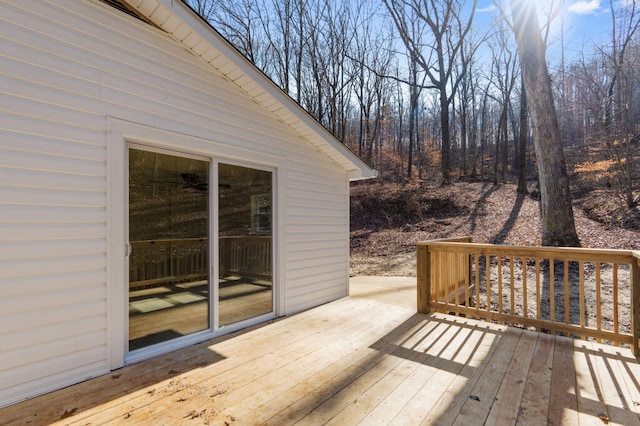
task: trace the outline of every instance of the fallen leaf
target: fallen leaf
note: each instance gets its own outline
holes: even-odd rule
[[[76,413],[77,409],[78,408],[74,408],[70,410],[65,410],[63,414],[61,415],[61,419],[64,419],[72,416]]]

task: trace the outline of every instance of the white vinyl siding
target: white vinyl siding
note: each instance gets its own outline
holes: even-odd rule
[[[280,264],[286,298],[282,313],[291,313],[346,295],[348,276],[348,191],[347,172],[261,105],[219,72],[161,31],[96,0],[13,0],[0,2],[0,406],[108,372],[112,364],[110,358],[110,337],[111,293],[109,276],[109,206],[108,117],[168,131],[193,139],[189,150],[207,156],[257,162],[262,157],[275,156],[286,159],[286,172],[278,177],[286,180],[278,212],[282,217],[286,264]]]
[[[348,210],[348,185],[345,174],[339,181],[340,171],[328,167],[325,159],[325,171],[320,166],[317,171],[305,164],[306,170],[297,164],[292,165],[288,168],[286,225],[287,235],[287,311],[294,312],[347,295],[348,260],[349,252],[348,237],[349,233]],[[310,164],[317,165],[320,158]]]

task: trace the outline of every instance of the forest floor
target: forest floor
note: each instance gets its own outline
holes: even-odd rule
[[[474,242],[513,245],[536,246],[541,245],[541,231],[539,201],[530,195],[518,195],[514,184],[473,183],[459,182],[453,186],[443,187],[435,180],[404,185],[389,183],[362,183],[351,187],[351,275],[416,276],[415,242],[434,239],[467,236],[471,236]],[[586,174],[572,187],[575,224],[582,247],[614,249],[640,249],[640,223],[638,211],[625,212],[615,192],[610,189],[598,189]],[[536,189],[533,182],[530,190]]]

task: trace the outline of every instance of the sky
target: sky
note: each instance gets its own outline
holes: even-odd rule
[[[587,55],[591,53],[594,43],[599,43],[610,39],[611,20],[609,0],[529,0],[536,2],[540,9],[548,10],[550,5],[554,3],[556,16],[552,22],[549,39],[548,61],[559,61],[564,46],[565,60],[578,59],[583,52]],[[479,0],[476,18],[481,26],[490,25],[492,21],[499,12],[493,0]],[[541,25],[547,21],[546,14],[541,12],[538,17]]]

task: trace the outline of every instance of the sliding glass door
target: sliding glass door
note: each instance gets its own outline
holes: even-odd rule
[[[205,159],[191,158],[129,148],[129,351],[170,340],[210,328],[209,243],[209,170],[210,162]]]
[[[272,213],[273,195],[273,172],[217,162],[213,168],[211,159],[131,145],[129,149],[128,204],[128,345],[129,353],[203,331],[215,332],[215,326],[222,327],[270,314],[274,311]],[[218,250],[214,252],[210,237],[216,217]],[[217,288],[212,292],[211,265],[215,266]],[[213,204],[210,194],[217,198]],[[211,258],[215,252],[218,259]]]
[[[273,312],[272,229],[273,216],[272,209],[272,172],[234,165],[220,163],[218,167],[219,191],[218,203],[219,279],[219,325],[223,326]]]

